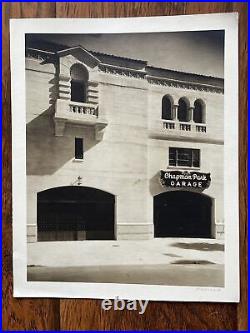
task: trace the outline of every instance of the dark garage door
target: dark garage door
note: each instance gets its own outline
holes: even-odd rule
[[[111,240],[115,238],[114,233],[114,209],[115,199],[112,194],[93,188],[77,186],[62,187],[54,188],[38,193],[37,198],[38,241],[76,240]]]
[[[211,197],[197,193],[185,191],[175,191],[169,192],[162,193],[154,197],[154,223],[155,237],[190,237],[211,238],[212,201]]]

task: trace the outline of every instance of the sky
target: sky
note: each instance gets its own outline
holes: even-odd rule
[[[198,31],[196,32],[178,32],[156,33],[106,34],[81,34],[67,35],[63,34],[37,35],[32,34],[32,39],[40,39],[70,46],[80,45],[87,49],[95,51],[148,61],[148,64],[153,66],[187,72],[224,78],[224,31]]]

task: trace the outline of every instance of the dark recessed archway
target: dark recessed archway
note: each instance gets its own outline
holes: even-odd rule
[[[72,66],[70,70],[71,82],[71,101],[76,102],[82,103],[86,103],[87,101],[87,90],[88,80],[89,76],[86,67],[82,65],[77,63]]]
[[[37,213],[38,235],[38,241],[80,240],[111,240],[115,239],[114,230],[114,219],[115,197],[111,194],[95,188],[76,186],[67,186],[48,189],[37,194]]]
[[[172,96],[166,95],[162,97],[162,119],[165,120],[173,120],[173,104],[174,104]]]
[[[199,99],[198,99],[194,102],[193,119],[195,123],[205,123],[205,104],[203,100]]]
[[[212,200],[209,196],[197,193],[186,191],[171,191],[159,194],[154,197],[154,223],[155,237],[182,237],[205,238],[212,238]]]
[[[189,100],[185,97],[183,97],[179,99],[178,104],[177,117],[180,122],[189,122],[190,120],[190,110],[189,112],[190,105]]]

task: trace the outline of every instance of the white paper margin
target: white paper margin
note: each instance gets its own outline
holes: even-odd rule
[[[151,300],[213,302],[239,302],[239,227],[238,172],[238,13],[228,13],[224,14],[209,14],[162,17],[87,19],[12,19],[10,23],[11,69],[12,123],[12,167],[13,179],[12,183],[13,203],[13,263],[14,285],[14,297],[48,297],[113,299],[118,296],[122,299],[138,299]],[[224,106],[224,135],[225,139],[224,152],[224,197],[225,221],[225,288],[170,286],[104,283],[36,282],[27,282],[27,253],[26,218],[26,116],[25,83],[25,33],[83,33],[87,34],[102,33],[130,33],[192,31],[202,31],[205,30],[225,30],[225,83]]]

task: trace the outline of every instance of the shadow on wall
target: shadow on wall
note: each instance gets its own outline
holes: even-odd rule
[[[215,244],[205,243],[184,243],[178,242],[173,244],[170,246],[177,247],[183,249],[195,250],[202,251],[224,251],[224,244],[214,243]]]
[[[75,150],[75,137],[79,137],[79,129],[74,133],[69,126],[66,125],[65,131],[65,135],[61,137],[56,137],[54,134],[54,122],[53,118],[54,114],[54,107],[52,104],[50,107],[26,125],[26,129],[27,165],[26,163],[27,171],[27,175],[51,175],[57,171],[66,163],[74,158]],[[84,139],[84,153],[99,142],[95,140],[94,129],[89,127],[83,129],[82,126],[80,134]]]
[[[58,97],[58,79],[54,78],[49,81],[50,88],[49,89],[49,104],[51,105],[55,105],[56,100]]]
[[[160,182],[160,169],[159,172],[158,172],[150,179],[149,186],[151,195],[154,196],[164,191],[164,189]]]

